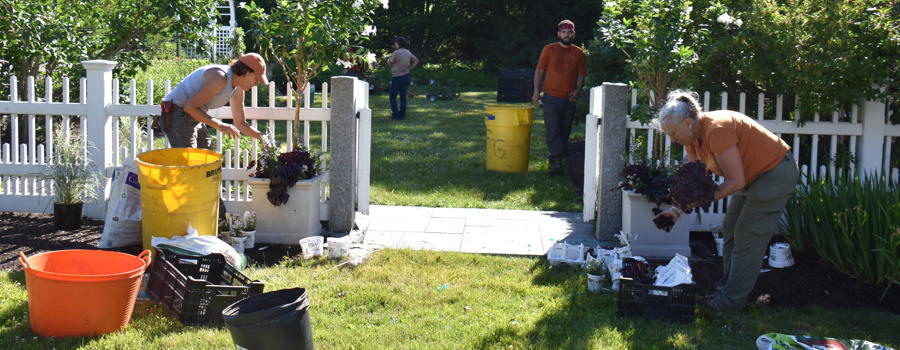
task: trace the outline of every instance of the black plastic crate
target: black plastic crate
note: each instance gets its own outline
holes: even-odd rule
[[[163,248],[157,248],[157,252],[149,271],[149,278],[147,284],[147,292],[164,306],[182,325],[201,325],[222,322],[222,310],[231,304],[251,296],[263,293],[265,282],[250,279],[228,263],[222,254],[211,254],[204,256],[194,256],[177,254]]]
[[[533,93],[534,69],[501,69],[498,77],[497,102],[530,102]]]
[[[638,315],[653,319],[671,320],[686,323],[693,323],[695,319],[695,310],[696,300],[694,283],[677,285],[673,287],[656,286],[644,284],[630,278],[622,277],[619,283],[618,310],[617,314],[621,317]],[[623,258],[623,267],[633,264],[634,260],[630,258]],[[665,296],[648,294],[653,290],[667,292]]]

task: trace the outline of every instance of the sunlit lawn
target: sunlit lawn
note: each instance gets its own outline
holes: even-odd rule
[[[449,252],[386,250],[375,254],[371,261],[361,267],[331,269],[338,263],[326,260],[283,262],[280,266],[269,268],[249,268],[244,272],[252,278],[264,280],[268,291],[300,286],[308,289],[311,304],[310,313],[316,348],[321,349],[672,349],[756,349],[755,340],[760,335],[771,332],[868,340],[892,347],[900,346],[900,316],[862,309],[842,310],[824,310],[820,308],[770,308],[754,306],[741,311],[718,314],[699,313],[695,325],[616,316],[616,301],[613,292],[587,293],[585,275],[567,268],[550,267],[544,258],[489,256]],[[157,303],[138,303],[128,327],[123,331],[104,336],[63,340],[35,337],[28,326],[24,273],[2,272],[0,278],[0,348],[45,349],[233,349],[229,331],[223,327],[183,327]]]
[[[370,106],[373,111],[371,190],[372,204],[412,206],[524,209],[529,210],[580,211],[582,206],[580,195],[567,176],[549,177],[547,158],[549,153],[546,146],[542,110],[536,107],[530,139],[531,145],[528,173],[509,173],[486,170],[486,133],[484,105],[496,103],[496,90],[466,88],[458,101],[429,101],[424,98],[424,88],[412,87],[416,97],[408,100],[407,118],[401,121],[392,120],[388,93],[370,97]],[[583,133],[583,123],[575,126],[573,133]]]

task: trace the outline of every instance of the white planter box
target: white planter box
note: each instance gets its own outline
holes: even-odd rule
[[[319,236],[322,232],[322,228],[319,218],[320,181],[322,176],[318,176],[312,179],[298,181],[294,186],[288,189],[289,198],[286,203],[276,207],[270,203],[267,197],[270,180],[251,178],[248,182],[253,190],[252,203],[253,211],[257,212],[258,221],[255,243],[295,244],[299,244],[299,240],[312,236]]]
[[[636,256],[651,257],[663,257],[669,259],[674,257],[676,253],[690,257],[691,251],[689,244],[689,221],[690,215],[684,214],[676,223],[670,232],[658,229],[652,221],[655,216],[652,211],[656,204],[649,202],[646,196],[633,194],[633,191],[623,191],[623,211],[622,230],[638,236],[632,248],[632,254]],[[671,205],[661,205],[660,209],[665,211],[672,207]]]

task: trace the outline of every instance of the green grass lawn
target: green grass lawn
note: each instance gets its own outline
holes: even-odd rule
[[[718,314],[698,313],[695,325],[616,316],[616,301],[613,292],[587,293],[584,274],[560,267],[550,267],[543,258],[490,256],[460,253],[402,250],[385,250],[376,253],[368,263],[360,267],[332,269],[337,263],[325,259],[284,262],[279,266],[268,268],[249,268],[244,271],[249,277],[264,280],[268,291],[296,287],[307,288],[311,302],[311,321],[316,348],[324,349],[619,349],[755,349],[755,339],[762,334],[773,332],[868,340],[892,347],[900,346],[900,333],[896,332],[900,316],[868,310],[824,310],[820,308],[770,308],[754,306],[741,311]],[[0,278],[0,348],[45,349],[223,349],[232,348],[230,334],[225,327],[183,327],[157,303],[137,304],[129,326],[123,331],[99,337],[67,339],[35,338],[27,324],[27,299],[23,272],[2,272]]]
[[[407,118],[401,121],[392,120],[388,93],[370,97],[370,107],[373,111],[372,134],[371,203],[381,205],[480,208],[568,211],[580,212],[582,208],[580,193],[565,176],[552,177],[548,176],[547,151],[542,110],[535,107],[530,138],[531,147],[528,173],[512,173],[492,171],[486,169],[486,147],[485,104],[496,104],[496,90],[465,88],[460,99],[453,101],[429,101],[424,98],[425,87],[414,86],[411,90],[417,97],[408,100]],[[573,132],[583,134],[583,123],[574,125]]]

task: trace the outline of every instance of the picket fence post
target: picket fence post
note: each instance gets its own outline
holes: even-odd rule
[[[107,114],[106,107],[112,103],[114,94],[112,87],[112,71],[118,62],[103,60],[91,60],[80,62],[86,71],[87,88],[86,99],[80,102],[87,105],[86,124],[86,132],[87,138],[95,148],[90,150],[90,159],[101,169],[100,182],[97,191],[98,196],[96,200],[86,203],[84,207],[84,214],[91,218],[105,218],[107,200],[109,196],[112,173],[114,169],[113,160],[113,152],[116,145],[112,142],[114,130],[112,120]]]
[[[886,124],[889,125],[886,120],[887,105],[883,102],[879,101],[869,101],[862,97],[858,103],[859,107],[858,112],[863,127],[862,136],[857,139],[856,151],[857,163],[857,173],[862,176],[866,173],[873,174],[879,174],[884,172],[885,176],[889,176],[889,167],[885,165],[883,161],[886,130]]]

